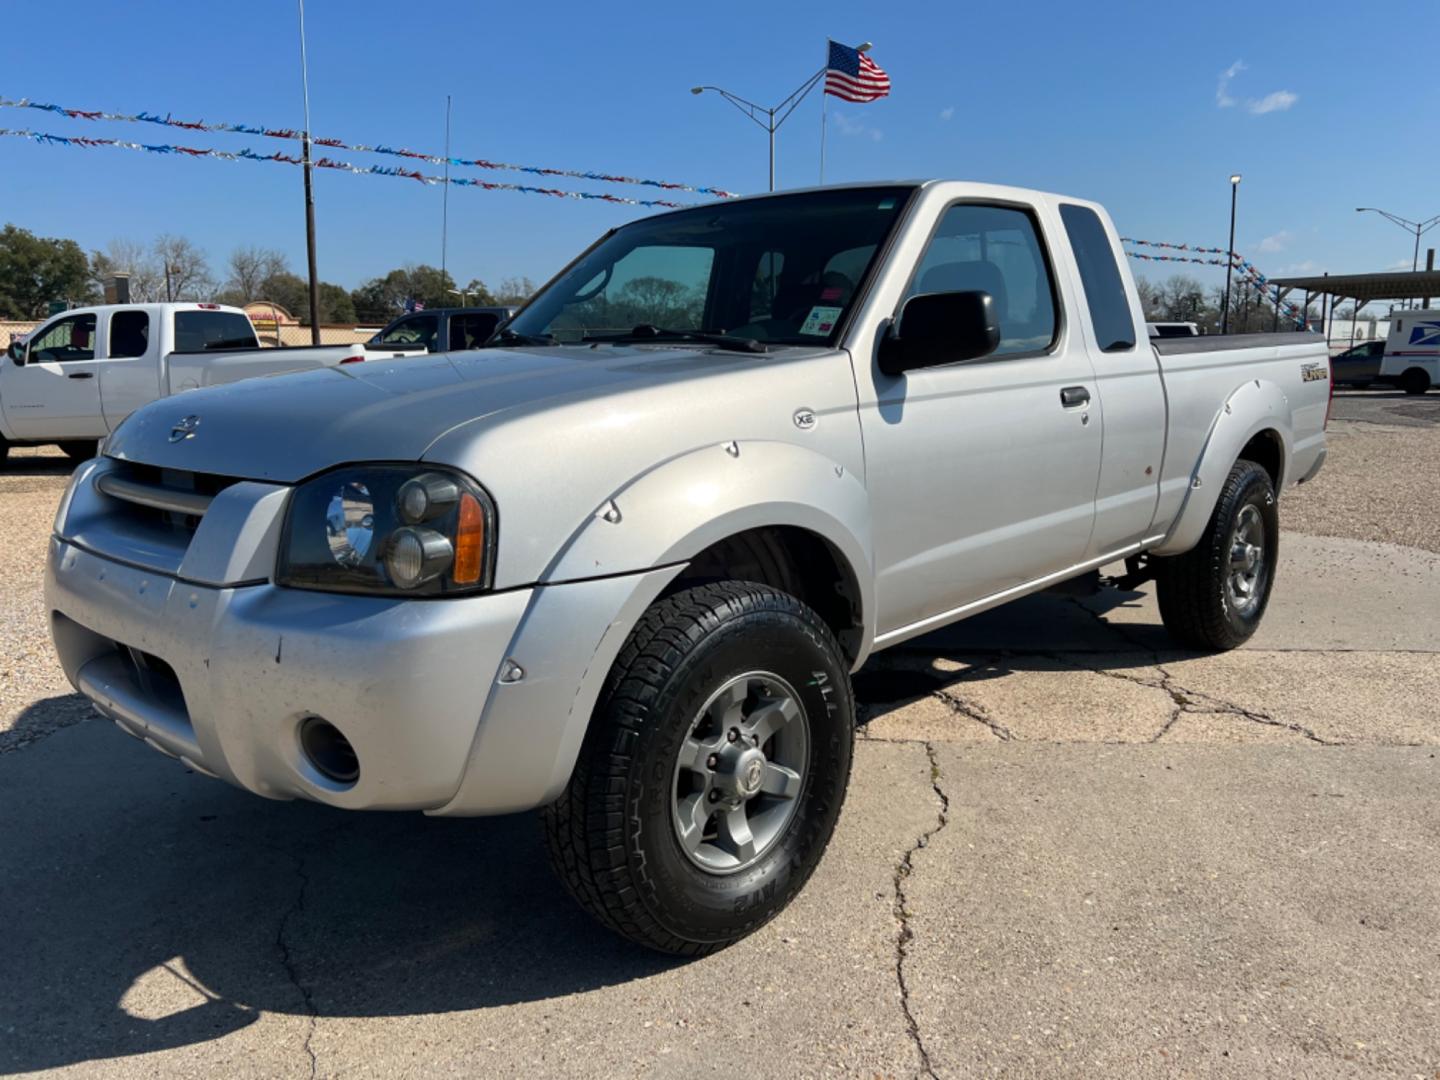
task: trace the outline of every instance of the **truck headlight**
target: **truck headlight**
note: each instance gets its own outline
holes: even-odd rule
[[[289,500],[276,577],[277,584],[300,588],[355,593],[428,596],[468,592],[488,588],[492,581],[496,515],[490,497],[473,481],[456,471],[419,465],[378,464],[344,467],[324,473],[296,487]]]

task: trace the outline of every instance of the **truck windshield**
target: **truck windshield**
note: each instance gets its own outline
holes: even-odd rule
[[[175,352],[194,352],[245,349],[258,349],[259,345],[248,317],[238,312],[199,310],[175,312]]]
[[[880,186],[831,190],[704,206],[639,221],[609,235],[531,302],[503,331],[504,343],[573,342],[594,338],[652,340],[688,335],[722,335],[766,343],[817,345],[832,344],[838,327],[862,289],[877,254],[893,228],[913,188]]]

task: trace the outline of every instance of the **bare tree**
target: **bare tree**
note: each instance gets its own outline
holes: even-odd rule
[[[128,274],[131,300],[138,303],[155,302],[165,299],[163,274],[157,267],[156,260],[143,245],[132,240],[118,238],[111,241],[104,252],[94,252],[91,257],[92,275],[98,290],[103,291],[105,282],[118,273]]]
[[[165,299],[170,300],[208,300],[214,293],[215,283],[204,253],[186,238],[165,234],[157,238],[154,247],[155,258],[160,263]]]
[[[254,246],[244,246],[233,251],[229,259],[229,277],[225,285],[227,298],[240,305],[259,299],[270,298],[264,296],[266,282],[288,272],[288,266],[284,255],[278,251]]]

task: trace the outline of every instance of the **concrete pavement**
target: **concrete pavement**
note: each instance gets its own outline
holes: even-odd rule
[[[794,908],[750,940],[709,959],[685,964],[640,952],[590,926],[548,875],[532,818],[438,822],[414,816],[354,816],[307,804],[268,803],[189,773],[100,722],[81,722],[0,759],[0,908],[9,915],[0,958],[0,1071],[98,1075],[430,1075],[438,1072],[560,1075],[1046,1075],[1433,1075],[1440,1067],[1436,980],[1440,873],[1434,601],[1440,597],[1440,556],[1288,534],[1276,601],[1253,647],[1215,658],[1173,652],[1159,630],[1148,591],[1089,600],[1040,596],[878,657],[858,680],[866,721],[843,823],[820,870]],[[74,708],[73,697],[56,696],[33,709]]]

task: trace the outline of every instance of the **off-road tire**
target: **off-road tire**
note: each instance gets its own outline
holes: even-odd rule
[[[1163,624],[1177,644],[1198,650],[1221,651],[1238,647],[1253,635],[1265,612],[1274,583],[1279,551],[1279,523],[1275,491],[1269,474],[1258,464],[1241,458],[1233,466],[1199,543],[1190,551],[1178,556],[1155,559],[1158,603]],[[1258,510],[1264,533],[1265,576],[1254,607],[1246,613],[1233,606],[1226,588],[1231,569],[1231,537],[1244,507],[1253,504]]]
[[[1402,373],[1399,379],[1399,386],[1408,395],[1423,395],[1430,389],[1431,381],[1427,372],[1420,368],[1411,368]]]
[[[851,771],[855,723],[848,664],[831,630],[817,614],[793,596],[764,585],[732,581],[685,589],[658,601],[642,617],[609,672],[570,783],[560,798],[542,811],[543,830],[553,868],[571,895],[604,926],[635,942],[674,955],[703,956],[746,936],[774,917],[797,895],[823,855],[837,822]],[[671,814],[679,749],[703,705],[716,690],[739,674],[760,670],[778,675],[793,687],[808,724],[808,764],[792,818],[753,865],[730,874],[706,873],[683,852]]]
[[[61,442],[57,444],[66,457],[75,462],[83,462],[96,456],[98,452],[98,440],[73,440]]]

